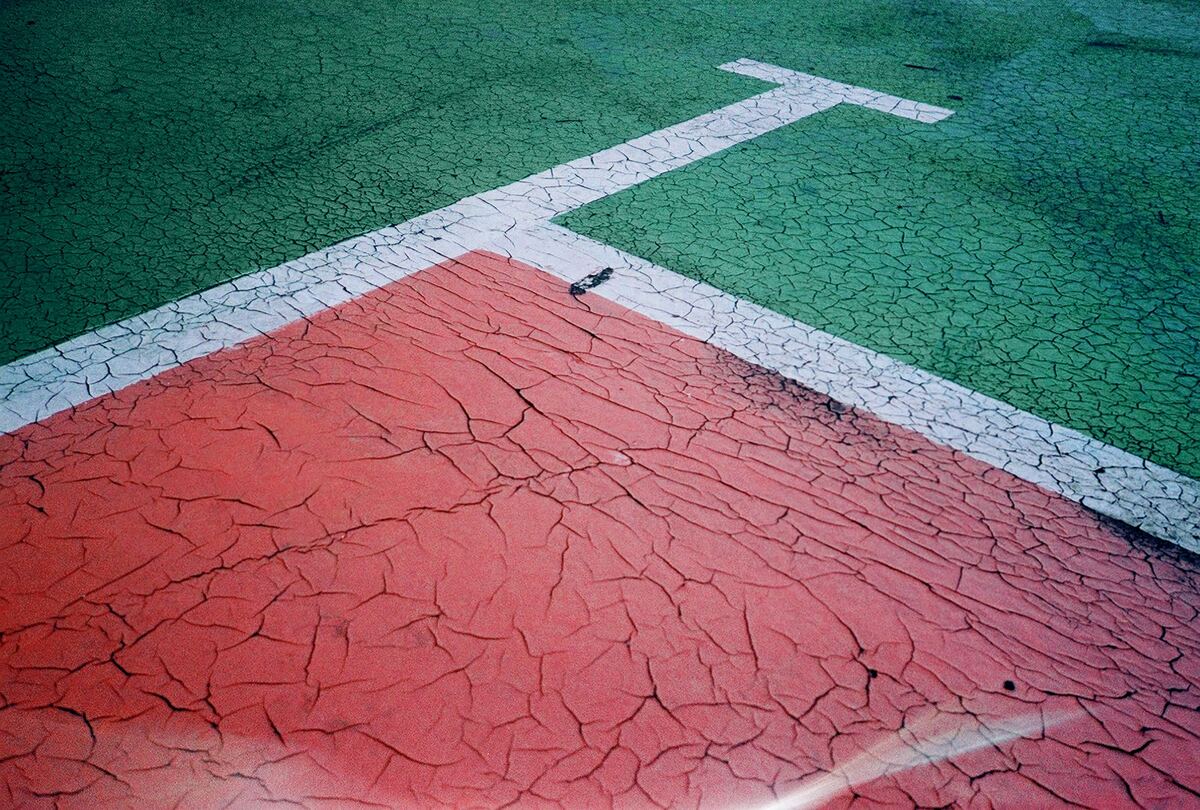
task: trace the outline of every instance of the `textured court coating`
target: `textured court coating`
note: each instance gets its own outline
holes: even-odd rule
[[[148,10],[136,0],[28,0],[0,5],[0,96],[0,189],[0,362],[222,282],[410,217],[754,94],[762,85],[711,69],[731,59],[750,57],[957,110],[947,126],[920,129],[846,110],[792,128],[742,152],[610,202],[570,223],[589,234],[1107,442],[1195,478],[1200,472],[1199,293],[1195,268],[1200,264],[1199,13],[1193,0],[853,0],[835,3],[746,0],[712,6],[685,0],[568,3],[531,0],[180,2]]]
[[[856,795],[887,804],[1129,805],[1197,802],[1200,743],[1200,573],[1194,556],[1104,523],[1077,505],[804,389],[531,269],[484,253],[432,269],[238,348],[221,352],[0,438],[0,715],[0,801],[64,806],[289,801],[309,805],[694,804],[754,806],[855,761],[859,752],[914,733],[942,735],[946,754],[989,735],[997,744],[859,784]]]

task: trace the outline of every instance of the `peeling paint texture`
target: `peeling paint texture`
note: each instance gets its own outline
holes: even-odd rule
[[[907,806],[1182,806],[1200,801],[1200,569],[1193,554],[1108,523],[1074,503],[809,390],[543,273],[491,254],[472,253],[267,335],[0,437],[0,803],[36,806],[276,804],[280,806],[766,804],[893,741],[935,729],[939,755],[838,793],[834,807],[864,801]]]

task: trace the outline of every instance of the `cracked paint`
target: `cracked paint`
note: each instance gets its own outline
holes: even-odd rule
[[[792,320],[638,258],[551,225],[550,219],[820,112],[848,104],[928,125],[953,115],[950,110],[744,58],[721,65],[719,69],[776,84],[773,89],[414,218],[233,281],[95,331],[0,367],[0,428],[9,430],[366,293],[448,256],[483,248],[522,258],[537,256],[550,271],[566,263],[565,276],[578,286],[575,268],[605,259],[588,277],[622,265],[646,282],[621,300],[637,310],[669,319],[673,325],[846,403],[869,408],[871,412],[1194,551],[1200,547],[1200,482],[1012,406]]]
[[[890,767],[832,799],[901,805],[1119,806],[1196,803],[1200,749],[1200,572],[1194,555],[1101,519],[1076,504],[911,432],[830,399],[590,293],[571,295],[567,283],[496,255],[473,252],[241,345],[186,364],[0,437],[0,797],[27,806],[119,804],[472,805],[768,805],[828,773],[879,773],[854,764],[905,739],[917,767]]]
[[[1191,48],[1155,58],[1092,48],[1063,60],[1061,45],[1049,38],[991,75],[981,105],[954,102],[956,117],[930,128],[844,106],[563,216],[560,224],[665,267],[1142,456],[1193,478],[1200,476],[1200,199],[1199,92],[1175,71],[1194,72],[1200,50],[1200,14],[1177,18],[1173,41]],[[1054,75],[1039,73],[1033,65],[1053,59]],[[1136,80],[1119,77],[1136,62],[1143,66]]]

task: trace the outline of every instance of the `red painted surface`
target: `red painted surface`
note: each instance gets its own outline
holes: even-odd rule
[[[969,745],[981,730],[1048,718],[1046,731],[859,785],[859,798],[890,804],[1105,805],[1196,801],[1200,723],[1200,579],[1194,557],[1110,530],[1077,506],[896,428],[851,411],[590,295],[574,300],[558,280],[482,253],[421,274],[260,341],[205,359],[0,440],[0,804],[249,806],[279,798],[309,805],[692,804],[753,806],[834,768],[876,773],[855,754],[906,735],[958,729],[948,752]]]

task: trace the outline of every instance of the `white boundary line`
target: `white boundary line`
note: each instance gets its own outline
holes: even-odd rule
[[[100,329],[0,367],[0,431],[9,432],[63,410],[342,303],[429,266],[473,250],[486,249],[524,260],[571,281],[609,266],[619,272],[598,291],[617,302],[843,402],[869,412],[1193,551],[1200,551],[1200,482],[1015,408],[549,223],[551,218],[836,105],[847,102],[929,124],[951,115],[951,111],[744,59],[720,67],[780,85],[764,93],[418,217],[238,279]]]

